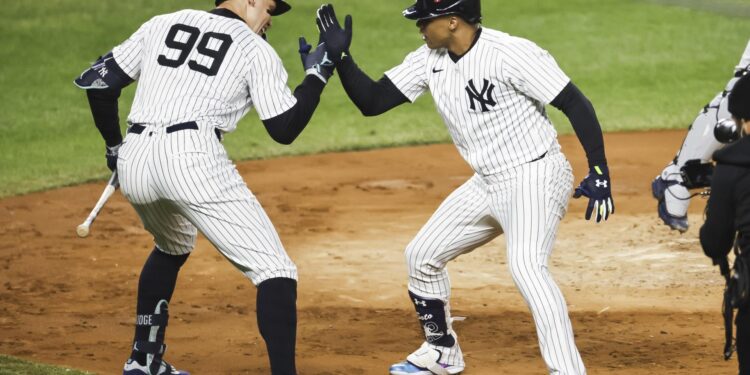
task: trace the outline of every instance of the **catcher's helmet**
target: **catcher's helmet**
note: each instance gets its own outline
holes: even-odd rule
[[[291,6],[283,0],[275,0],[276,4],[276,8],[275,9],[271,14],[273,16],[278,16],[287,12],[291,9]],[[227,0],[215,0],[215,5],[217,6]]]
[[[446,15],[457,15],[461,17],[469,23],[474,24],[481,22],[481,9],[480,0],[416,0],[415,4],[403,11],[403,15],[408,19],[415,20],[424,20],[438,17]]]

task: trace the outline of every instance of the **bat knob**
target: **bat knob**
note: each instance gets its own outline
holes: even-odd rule
[[[89,234],[89,226],[84,224],[82,224],[77,227],[76,232],[79,237],[84,238],[88,236]]]

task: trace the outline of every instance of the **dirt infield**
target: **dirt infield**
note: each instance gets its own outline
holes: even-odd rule
[[[350,153],[329,154],[242,163],[239,169],[270,215],[300,272],[298,352],[299,374],[380,374],[420,344],[420,332],[407,296],[403,249],[441,201],[472,174],[451,144]],[[585,202],[573,200],[559,233],[551,268],[569,303],[578,344],[590,374],[731,374],[737,363],[722,361],[723,331],[720,310],[722,279],[701,252],[697,238],[704,202],[694,202],[691,208],[691,230],[682,236],[659,224],[648,183],[673,155],[685,133],[675,132],[607,134],[606,138],[617,212],[609,223],[597,225],[582,219]],[[0,353],[108,374],[117,374],[129,352],[138,273],[153,244],[129,205],[118,192],[93,227],[91,238],[77,239],[74,229],[87,214],[103,188],[102,182],[0,200]],[[201,237],[196,250],[182,270],[171,308],[168,360],[195,374],[268,374],[264,347],[255,323],[255,288]],[[468,318],[456,324],[468,365],[465,374],[545,374],[529,312],[513,285],[505,261],[505,246],[502,237],[451,264],[453,314]],[[573,136],[560,139],[580,181],[586,171],[582,150]]]

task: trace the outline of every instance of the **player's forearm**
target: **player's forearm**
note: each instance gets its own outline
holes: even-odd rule
[[[301,84],[295,89],[294,93],[297,103],[291,108],[285,112],[275,117],[262,121],[269,134],[276,142],[287,145],[292,143],[306,127],[312,116],[320,101],[320,97],[325,85],[320,79],[312,75],[307,75]]]
[[[94,64],[73,81],[78,88],[86,90],[88,99],[95,124],[105,141],[107,147],[113,147],[123,142],[119,124],[118,101],[122,89],[135,81],[120,68],[115,60],[113,54],[110,52],[100,57]]]
[[[351,57],[342,60],[337,66],[342,84],[347,94],[352,101],[358,108],[364,116],[377,116],[401,104],[408,102],[408,100],[393,84],[386,76],[375,82],[358,67]]]
[[[602,130],[594,109],[592,104],[574,84],[570,82],[551,103],[555,107],[561,110],[569,119],[574,130],[586,153],[588,161],[589,167],[607,165]]]
[[[87,91],[87,96],[94,121],[96,126],[108,147],[113,147],[121,143],[123,138],[120,130],[118,108],[118,100],[121,90],[115,90],[109,89],[101,90],[91,89]]]

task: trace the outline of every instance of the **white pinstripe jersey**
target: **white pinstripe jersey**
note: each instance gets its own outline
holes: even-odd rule
[[[547,116],[544,106],[553,100],[570,81],[549,53],[530,41],[484,27],[474,47],[455,64],[445,49],[431,50],[425,45],[408,55],[402,64],[386,72],[387,76],[412,103],[425,91],[429,90],[459,152],[476,172],[485,176],[495,174],[538,158],[547,152],[557,142],[555,130]]]
[[[172,124],[192,121],[217,127],[225,132],[233,132],[238,121],[254,106],[262,120],[277,116],[292,107],[297,102],[287,85],[288,75],[278,55],[270,45],[240,20],[196,10],[183,10],[174,13],[157,16],[145,23],[127,40],[113,49],[114,60],[130,77],[139,81],[128,122],[166,127]]]

